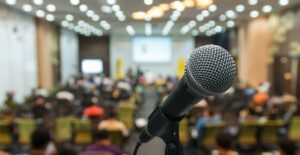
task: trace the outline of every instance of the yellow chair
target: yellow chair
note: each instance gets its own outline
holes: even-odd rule
[[[111,141],[113,145],[120,147],[122,147],[122,146],[124,143],[124,139],[121,131],[119,130],[115,130],[117,131],[107,131],[108,133],[109,138]]]
[[[283,125],[283,121],[281,120],[268,120],[264,125],[261,132],[260,141],[262,144],[273,145],[278,144],[279,140],[279,135],[278,135],[280,127],[284,126]]]
[[[90,120],[78,120],[74,121],[74,141],[77,145],[78,144],[82,145],[89,144],[92,142],[92,125]]]
[[[183,145],[187,145],[189,140],[188,123],[188,119],[184,118],[186,119],[184,119],[180,122],[179,131],[179,136],[180,140]]]
[[[238,143],[241,145],[253,145],[257,144],[257,137],[258,127],[261,125],[256,121],[246,121],[241,123],[240,132],[238,139]]]
[[[54,133],[54,138],[55,142],[59,143],[68,142],[72,140],[72,125],[74,121],[74,117],[70,117],[72,116],[68,117],[62,117],[58,118],[55,120]]]
[[[296,117],[292,117],[291,122],[289,128],[288,136],[290,140],[298,142],[300,142],[300,117],[298,116]]]
[[[130,99],[125,101],[121,101],[119,104],[118,111],[119,116],[119,120],[123,122],[126,127],[130,130],[132,130],[134,126],[134,114],[136,110],[135,100],[132,96]]]
[[[215,123],[207,124],[204,128],[203,132],[203,136],[201,142],[200,142],[203,147],[207,149],[211,149],[215,147],[215,143],[217,135],[221,132],[222,132],[223,129],[225,124],[226,123],[222,122],[220,123]]]
[[[19,135],[19,140],[18,138],[19,143],[25,145],[29,145],[31,141],[31,135],[37,127],[37,124],[35,119],[26,119],[18,118],[16,121],[17,128]]]
[[[0,120],[0,145],[6,145],[4,146],[11,144],[13,139],[9,128],[9,123],[5,122],[7,121]]]

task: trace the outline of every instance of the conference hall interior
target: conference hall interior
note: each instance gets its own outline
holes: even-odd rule
[[[0,0],[0,155],[300,155],[300,0]]]

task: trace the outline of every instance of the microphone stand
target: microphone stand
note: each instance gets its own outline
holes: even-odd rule
[[[183,117],[178,120],[174,121],[167,118],[165,116],[162,112],[159,106],[156,109],[150,117],[154,117],[160,115],[159,119],[160,118],[162,118],[158,121],[162,124],[167,124],[167,126],[163,129],[162,130],[158,137],[160,137],[165,143],[166,144],[165,155],[183,155],[183,150],[182,146],[180,142],[179,135],[179,124]]]
[[[179,136],[179,122],[171,122],[169,125],[168,130],[165,130],[160,137],[165,143],[166,144],[165,155],[183,155],[183,151],[182,146],[180,143]]]

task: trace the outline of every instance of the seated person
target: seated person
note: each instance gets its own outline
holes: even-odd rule
[[[286,141],[282,141],[279,143],[278,152],[279,155],[296,155],[297,151],[297,149],[296,144],[290,141],[284,140]]]
[[[74,149],[70,147],[66,147],[64,148],[63,148],[59,150],[58,151],[57,155],[79,155],[79,153]]]
[[[221,118],[214,113],[213,111],[209,110],[205,110],[203,115],[204,116],[199,118],[196,124],[196,128],[198,132],[198,138],[201,138],[202,136],[203,128],[208,124],[214,123],[218,123],[221,122]]]
[[[85,118],[90,118],[103,117],[105,112],[104,113],[104,109],[98,106],[97,107],[98,99],[95,97],[94,96],[91,100],[91,102],[90,106],[86,107],[84,110],[84,114],[83,114]]]
[[[221,133],[217,136],[216,141],[217,149],[212,152],[212,155],[238,155],[238,153],[233,150],[234,146],[234,141],[232,137],[233,136],[231,136],[227,133]]]
[[[56,148],[54,144],[54,143],[51,142],[51,138],[49,132],[46,130],[42,129],[38,129],[32,133],[31,138],[31,146],[32,148],[31,155],[55,155],[57,151],[56,152]]]
[[[125,125],[124,124],[124,123],[118,120],[117,119],[117,114],[115,112],[111,112],[109,115],[107,120],[104,120],[99,123],[98,128],[99,130],[116,131],[121,131],[123,136],[125,137],[128,136],[129,132]]]
[[[108,136],[108,132],[104,130],[99,130],[101,131],[97,131],[94,136],[95,140],[94,144],[89,145],[85,150],[86,153],[90,152],[94,152],[111,153],[113,155],[122,155],[123,153],[121,149],[117,147],[111,145],[111,142]]]

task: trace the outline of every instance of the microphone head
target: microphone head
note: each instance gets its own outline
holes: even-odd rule
[[[202,97],[214,95],[221,93],[227,90],[232,84],[236,76],[237,69],[233,58],[228,51],[223,48],[219,46],[213,45],[207,45],[196,48],[190,54],[185,68],[185,72],[184,79],[189,91],[194,94],[198,96],[202,96]]]

